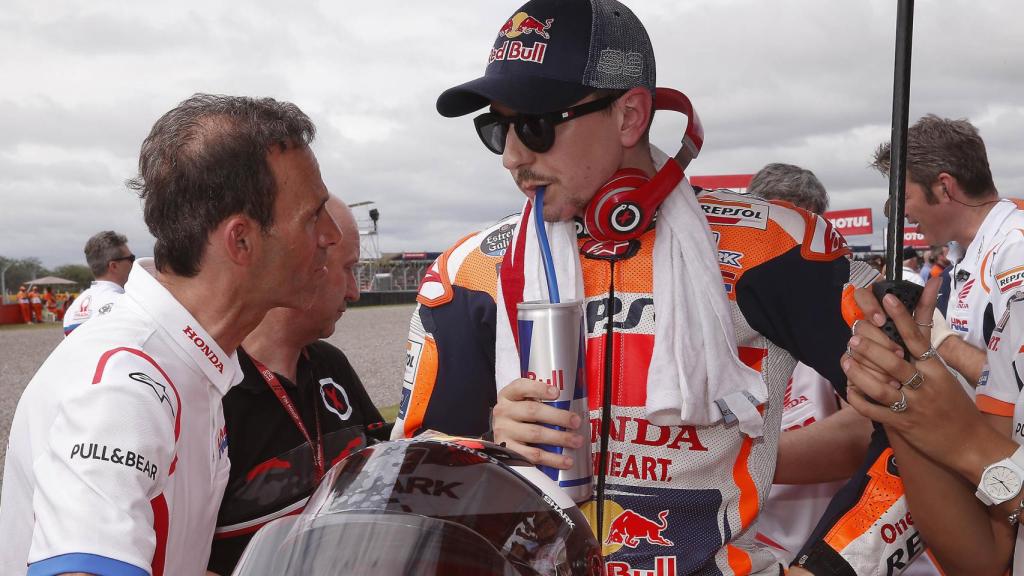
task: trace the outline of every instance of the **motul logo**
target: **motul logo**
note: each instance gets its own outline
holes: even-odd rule
[[[190,326],[186,326],[183,332],[196,346],[206,357],[215,368],[222,374],[225,367],[215,352],[210,347],[203,338],[198,335]]]
[[[833,227],[846,235],[853,235],[870,234],[873,230],[873,222],[870,208],[831,211],[824,213],[825,219],[832,223]]]
[[[853,227],[866,227],[871,226],[870,219],[866,216],[839,218],[832,221],[836,227],[841,230]]]

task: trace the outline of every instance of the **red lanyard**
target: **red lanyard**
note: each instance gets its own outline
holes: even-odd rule
[[[314,405],[314,411],[317,437],[315,443],[310,436],[293,401],[287,394],[276,375],[263,364],[254,358],[250,358],[296,426],[309,444],[313,454],[313,459],[316,475],[316,480],[318,484],[325,474],[323,446],[319,415],[319,411]]]

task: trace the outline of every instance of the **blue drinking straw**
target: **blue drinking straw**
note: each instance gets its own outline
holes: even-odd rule
[[[548,287],[549,299],[550,303],[559,303],[560,301],[556,275],[543,217],[543,199],[546,187],[542,186],[536,190],[534,201],[534,213],[541,255]]]

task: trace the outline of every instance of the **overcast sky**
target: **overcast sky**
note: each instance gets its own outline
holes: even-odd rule
[[[444,120],[433,107],[442,90],[480,75],[497,30],[522,2],[515,0],[420,0],[360,2],[195,2],[6,0],[0,14],[0,256],[41,258],[46,266],[82,262],[84,241],[97,230],[114,229],[127,234],[135,254],[151,255],[152,241],[142,221],[139,201],[123,184],[135,171],[139,145],[157,117],[196,91],[264,96],[293,101],[312,117],[320,132],[314,146],[328,187],[348,202],[373,201],[381,214],[379,244],[382,251],[441,250],[461,236],[519,208],[522,198],[498,159],[480,144],[469,117]],[[830,191],[833,208],[874,207],[877,228],[888,182],[868,167],[871,151],[890,134],[896,0],[635,0],[627,3],[647,25],[658,59],[658,83],[689,94],[704,123],[707,143],[689,174],[753,173],[767,162],[793,162],[815,171]],[[1024,35],[1019,30],[1024,4],[1009,0],[918,0],[915,18],[911,121],[928,112],[973,120],[985,138],[997,186],[1004,195],[1024,196],[1024,156],[1018,151],[1024,129]],[[651,136],[661,147],[675,150],[683,116],[662,114]]]

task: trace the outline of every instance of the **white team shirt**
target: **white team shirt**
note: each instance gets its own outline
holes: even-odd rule
[[[920,271],[916,271],[906,266],[902,266],[902,279],[913,283],[922,286],[926,285],[926,281],[922,278]]]
[[[112,310],[114,303],[125,291],[122,286],[114,282],[103,280],[98,280],[91,283],[90,287],[81,293],[69,306],[63,320],[65,336],[69,334],[76,328],[94,316],[107,314]]]
[[[960,282],[960,292],[967,292],[966,283],[976,279],[969,293],[954,301],[952,295],[958,295],[958,291],[951,291],[950,308],[968,321],[980,322],[983,316],[977,309],[990,305],[994,326],[988,342],[983,342],[983,336],[973,334],[975,326],[971,324],[967,341],[987,347],[987,367],[979,382],[976,399],[979,409],[984,412],[1012,418],[1014,423],[1012,438],[1019,444],[1024,444],[1024,393],[1022,389],[1024,374],[1024,307],[1021,303],[1024,299],[1024,212],[1010,211],[1005,200],[991,211],[964,257],[963,264],[976,264],[976,267],[958,266],[971,274],[970,279]],[[1012,573],[1017,576],[1024,575],[1024,534],[1018,527],[1018,533]],[[983,251],[974,246],[983,231],[989,232],[991,237],[986,243]],[[1000,223],[999,228],[989,227],[994,212]],[[961,299],[967,302],[966,312],[957,305]],[[959,269],[953,269],[953,282]],[[977,324],[977,331],[981,332],[981,325]]]
[[[234,353],[228,355],[152,275],[152,258],[135,262],[123,296],[113,311],[87,323],[58,345],[31,380],[19,402],[12,425],[0,499],[0,575],[32,573],[78,572],[127,575],[204,575],[218,511],[229,470],[226,433],[221,403],[222,396],[243,377]]]
[[[961,253],[955,248],[950,250],[950,260],[954,263],[951,272],[950,296],[946,315],[950,328],[968,343],[983,350],[988,344],[983,330],[985,313],[990,304],[996,306],[1003,293],[1015,289],[1019,283],[1012,277],[1014,265],[1012,259],[998,257],[997,248],[1007,240],[1007,234],[1016,229],[1024,229],[1024,212],[1017,209],[1015,204],[1007,199],[995,204],[986,217],[969,246]],[[993,309],[994,319],[998,320],[1002,310]],[[1016,264],[1024,264],[1023,259]],[[997,266],[996,259],[1001,261]]]

